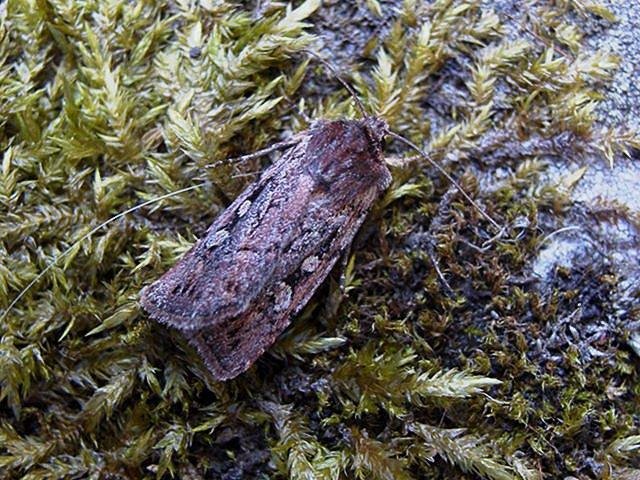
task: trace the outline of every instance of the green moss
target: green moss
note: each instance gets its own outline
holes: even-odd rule
[[[528,479],[627,474],[638,468],[637,366],[617,338],[603,337],[599,345],[605,356],[587,357],[579,344],[559,351],[539,338],[587,306],[604,315],[611,313],[611,274],[603,264],[583,272],[567,271],[548,293],[529,287],[526,269],[544,238],[538,227],[547,219],[562,215],[569,201],[563,189],[540,185],[539,178],[549,158],[599,152],[609,160],[640,144],[634,132],[599,129],[594,112],[618,59],[606,54],[583,54],[581,30],[569,14],[610,16],[593,2],[536,2],[534,20],[513,37],[506,34],[501,15],[472,1],[404,2],[383,32],[367,41],[350,78],[368,108],[384,117],[393,129],[425,147],[509,233],[497,241],[489,223],[431,168],[419,160],[394,170],[394,184],[365,227],[346,268],[343,295],[334,276],[272,349],[249,372],[225,384],[214,382],[193,350],[176,333],[150,322],[138,306],[139,291],[175,262],[218,213],[264,166],[260,163],[229,164],[219,161],[261,148],[305,127],[293,104],[312,117],[355,116],[353,101],[333,81],[331,89],[318,86],[328,73],[306,60],[302,50],[313,43],[311,32],[319,2],[310,0],[286,8],[279,2],[267,3],[260,18],[230,2],[202,2],[12,0],[0,6],[0,305],[3,309],[68,247],[71,253],[21,298],[0,324],[0,478],[453,478]],[[136,204],[194,184],[199,188],[138,210],[76,243],[102,222]],[[487,188],[478,173],[499,166],[513,173],[494,188]],[[362,2],[373,17],[389,15],[385,2]],[[465,93],[459,100],[441,92],[442,84]]]

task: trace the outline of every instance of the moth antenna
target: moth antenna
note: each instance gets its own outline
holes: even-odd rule
[[[302,50],[312,56],[322,63],[326,67],[331,71],[335,77],[345,88],[350,94],[353,98],[363,118],[367,118],[369,116],[366,111],[365,107],[350,84],[343,79],[333,65],[323,58],[316,53],[310,50]]]
[[[0,322],[4,321],[12,309],[36,283],[37,283],[54,267],[58,264],[58,262],[70,254],[76,246],[91,236],[104,227],[125,216],[139,209],[163,200],[201,187],[208,183],[204,182],[199,184],[193,185],[161,196],[144,202],[128,209],[112,217],[100,224],[84,235],[65,250],[50,263],[31,281],[22,290],[12,301],[0,316]]]
[[[504,232],[505,228],[500,226],[490,215],[471,198],[454,178],[443,168],[434,161],[419,147],[411,141],[396,133],[388,130],[388,134],[392,137],[404,143],[415,150],[419,155],[425,159],[434,167],[463,195],[466,200],[480,212],[482,216],[486,219],[496,228],[500,236]]]
[[[293,146],[301,141],[302,135],[297,134],[286,140],[274,144],[270,146],[253,152],[249,154],[217,161],[204,167],[208,169],[216,168],[220,165],[227,164],[239,163],[265,156],[272,152]]]

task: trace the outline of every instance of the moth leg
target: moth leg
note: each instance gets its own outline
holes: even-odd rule
[[[214,168],[225,163],[238,163],[262,157],[276,151],[296,145],[301,141],[302,135],[294,135],[292,138],[279,142],[265,148],[246,155],[218,161],[206,166],[206,168]]]

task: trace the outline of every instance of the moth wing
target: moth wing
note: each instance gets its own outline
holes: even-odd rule
[[[329,217],[326,224],[327,228],[335,227],[334,231],[325,231],[320,244],[313,245],[312,251],[321,252],[317,257],[300,258],[297,268],[291,272],[280,282],[258,297],[246,314],[235,318],[230,318],[214,326],[195,331],[182,332],[196,348],[216,379],[222,381],[233,378],[245,371],[270,347],[290,323],[292,319],[306,304],[328,275],[343,251],[350,244],[377,196],[377,190],[373,188],[361,194],[340,221],[333,217]],[[301,238],[298,243],[305,244],[305,239]]]
[[[260,195],[265,184],[269,183],[270,179],[298,166],[290,160],[294,147],[263,173],[260,180],[249,185],[228,208],[224,210],[209,228],[204,236],[169,270],[157,281],[143,289],[140,302],[143,307],[155,320],[180,329],[197,329],[203,327],[203,319],[210,324],[220,323],[243,312],[268,280],[276,262],[276,252],[258,256],[247,248],[242,254],[234,252],[229,240],[237,233],[237,219],[244,214],[243,209]],[[243,263],[250,265],[261,264],[262,270],[258,272],[243,268]],[[248,278],[234,278],[234,271]],[[238,288],[244,288],[242,294],[238,293]]]

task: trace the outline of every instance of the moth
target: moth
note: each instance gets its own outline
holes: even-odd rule
[[[154,320],[179,330],[199,352],[208,368],[217,380],[231,379],[248,369],[274,342],[327,277],[337,260],[349,246],[374,203],[389,186],[392,178],[383,156],[384,138],[391,133],[383,120],[372,115],[358,120],[320,121],[296,136],[297,142],[239,195],[186,254],[158,280],[143,290],[140,303]]]

